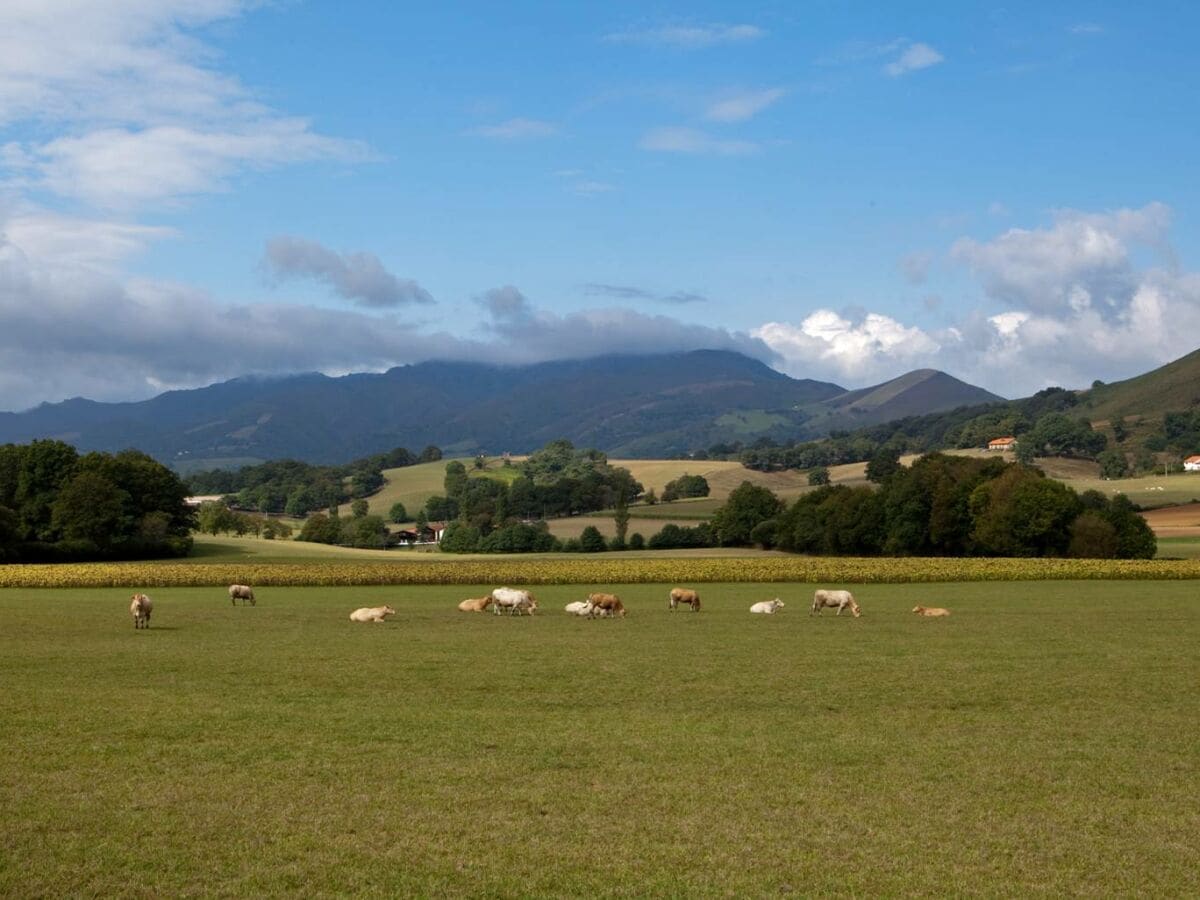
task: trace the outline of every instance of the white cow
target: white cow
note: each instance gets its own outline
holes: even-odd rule
[[[360,608],[351,613],[349,619],[353,622],[366,622],[383,623],[387,615],[393,615],[397,612],[392,608],[385,605],[385,606],[370,608]]]
[[[150,619],[153,607],[152,601],[150,597],[142,593],[138,593],[131,596],[130,612],[133,618],[136,629],[149,628]]]
[[[844,608],[848,608],[854,617],[861,617],[861,611],[850,591],[844,590],[827,590],[817,589],[815,593],[810,615],[814,614],[819,615],[824,607],[836,607],[838,616]]]
[[[773,615],[777,610],[784,607],[785,603],[778,598],[772,599],[774,600],[757,602],[750,607],[750,612],[757,614],[769,614]]]
[[[248,600],[252,606],[256,603],[253,590],[250,586],[234,584],[229,586],[228,591],[231,602],[234,606],[239,598],[243,601],[243,605]]]
[[[566,613],[579,616],[590,617],[594,609],[593,604],[589,601],[576,601],[566,605],[564,608]]]
[[[537,602],[532,593],[526,590],[511,589],[505,587],[492,590],[491,595],[494,601],[495,614],[499,615],[504,608],[508,609],[510,615],[519,615],[526,611],[531,615],[537,608]]]

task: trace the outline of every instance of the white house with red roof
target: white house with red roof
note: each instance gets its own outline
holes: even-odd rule
[[[990,440],[987,449],[990,451],[1009,451],[1014,449],[1017,442],[1015,437],[1010,436],[1006,436]]]
[[[1196,472],[1200,472],[1200,455],[1192,455],[1183,461],[1184,471]]]

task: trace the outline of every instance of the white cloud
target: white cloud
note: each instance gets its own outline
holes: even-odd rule
[[[1071,34],[1082,36],[1095,36],[1105,33],[1106,30],[1104,26],[1097,23],[1078,23],[1069,27],[1068,30]]]
[[[74,0],[23,0],[0,5],[0,123],[36,123],[30,137],[6,144],[0,157],[10,187],[36,187],[103,208],[129,209],[223,188],[231,176],[245,168],[263,168],[306,160],[367,158],[363,145],[320,135],[304,120],[282,115],[261,104],[237,79],[215,70],[213,52],[195,36],[200,28],[241,13],[251,3],[234,0],[120,0],[99,4]],[[60,135],[49,140],[39,136],[48,129]]]
[[[898,58],[884,66],[884,72],[891,77],[898,77],[906,74],[933,66],[944,61],[944,56],[928,44],[916,42],[908,44]]]
[[[766,109],[784,97],[787,92],[780,88],[728,93],[713,101],[706,110],[704,115],[707,120],[720,122],[737,122],[749,119]]]
[[[642,149],[659,152],[732,156],[755,154],[759,149],[759,145],[748,141],[717,138],[701,130],[685,127],[662,127],[647,132],[641,139],[638,146]]]
[[[718,45],[743,43],[760,39],[766,35],[766,31],[757,26],[746,24],[709,24],[705,25],[670,25],[660,27],[611,33],[605,36],[604,41],[613,43],[663,45],[686,49],[702,49]]]
[[[798,325],[781,322],[769,322],[752,331],[752,335],[762,340],[785,360],[784,370],[809,377],[846,379],[858,384],[895,377],[907,369],[930,365],[943,346],[938,339],[916,327],[907,327],[891,317],[877,313],[868,313],[856,323],[829,309],[818,309],[810,314]]]
[[[558,133],[558,128],[551,123],[540,120],[518,117],[494,124],[475,127],[467,131],[467,135],[505,141],[510,141],[545,138],[553,136]]]

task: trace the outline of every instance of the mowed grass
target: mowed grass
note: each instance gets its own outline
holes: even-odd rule
[[[1195,652],[1200,626],[1195,583],[1089,582],[855,587],[864,618],[808,617],[809,585],[703,585],[704,612],[667,612],[667,585],[615,586],[632,611],[627,621],[570,619],[560,608],[588,591],[579,585],[540,588],[540,615],[523,619],[457,613],[453,604],[488,588],[260,589],[257,607],[231,607],[221,589],[157,589],[152,628],[137,633],[129,622],[127,590],[0,591],[0,896],[346,895],[407,896],[1125,895],[1194,897],[1200,890],[1200,744]],[[384,603],[400,612],[383,626],[347,622],[350,608]],[[748,615],[750,602],[777,596],[789,605],[775,617]],[[908,611],[916,602],[952,608],[947,620],[920,620]]]

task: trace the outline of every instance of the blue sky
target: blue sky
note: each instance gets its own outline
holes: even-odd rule
[[[1131,376],[1196,349],[1200,332],[1197,100],[1200,86],[1193,45],[1200,14],[1192,4],[737,3],[579,4],[244,2],[237,0],[13,0],[0,8],[0,409],[74,396],[127,400],[249,373],[368,371],[433,358],[521,362],[604,353],[727,347],[753,354],[782,371],[856,387],[931,366],[1008,396]]]

